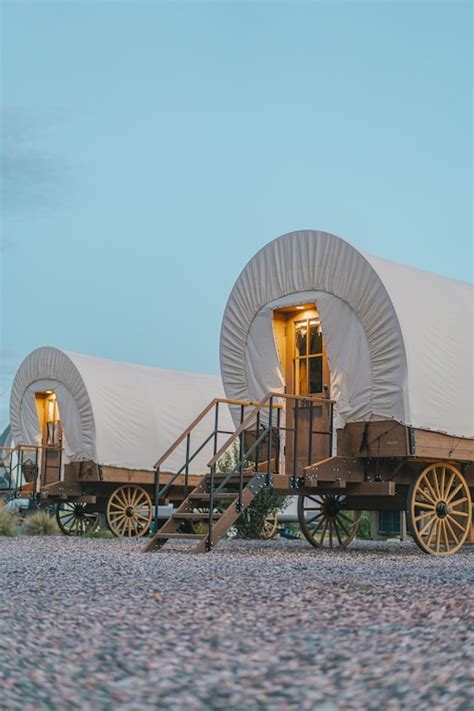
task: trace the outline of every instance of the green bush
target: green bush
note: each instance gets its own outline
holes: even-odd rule
[[[11,512],[7,510],[3,501],[0,501],[0,536],[15,536],[17,533],[17,529],[15,517]]]
[[[238,537],[250,539],[257,539],[262,537],[262,531],[265,519],[276,510],[282,510],[287,502],[287,497],[277,495],[271,487],[265,487],[258,493],[250,504],[237,520],[234,525]]]
[[[22,528],[22,532],[27,535],[47,536],[50,535],[58,535],[60,531],[55,519],[46,512],[44,511],[38,511],[26,517]]]
[[[98,529],[94,531],[86,533],[84,537],[88,538],[97,539],[111,539],[115,538],[114,534],[108,529],[104,528],[105,529]]]
[[[370,532],[370,512],[364,510],[361,515],[361,516],[357,533],[357,538],[365,540],[370,540],[371,537]]]
[[[258,493],[250,504],[237,520],[233,527],[238,537],[253,539],[257,539],[262,537],[262,531],[265,519],[276,510],[282,510],[287,502],[287,498],[276,494],[272,487],[265,487]],[[222,473],[227,473],[231,471],[239,461],[239,444],[235,441],[219,461],[217,467],[218,471]],[[245,461],[243,467],[252,467],[252,462]]]

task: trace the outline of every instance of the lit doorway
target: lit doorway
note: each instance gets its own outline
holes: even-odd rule
[[[35,400],[41,432],[40,480],[40,486],[44,486],[57,482],[61,480],[62,458],[63,431],[56,394],[51,389],[44,392],[39,392],[35,394]]]
[[[287,307],[273,311],[274,332],[285,382],[285,392],[303,397],[312,396],[326,399],[330,399],[330,372],[320,316],[314,303],[304,305]],[[310,433],[328,433],[330,428],[330,409],[328,405],[303,401],[298,401],[298,425],[297,452],[294,451],[294,436],[291,431],[295,426],[295,404],[290,399],[286,409],[286,425],[288,429],[285,448],[286,474],[293,474],[295,469],[300,473],[303,467],[329,455],[329,435],[314,434]]]

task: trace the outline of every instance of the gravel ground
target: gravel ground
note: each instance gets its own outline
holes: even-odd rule
[[[141,555],[142,544],[135,541],[23,537],[0,540],[0,708],[29,710],[56,709],[108,710],[175,709],[315,709],[322,711],[341,709],[414,709],[474,709],[474,546],[446,560],[425,556],[412,544],[356,543],[343,553],[320,553],[302,541],[224,542],[211,555],[193,556],[184,544],[175,544],[155,554]]]

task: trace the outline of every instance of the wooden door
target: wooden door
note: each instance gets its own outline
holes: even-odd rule
[[[62,444],[63,434],[58,405],[55,393],[52,390],[35,394],[37,410],[42,434],[42,446],[40,460],[40,486],[44,486],[61,480],[62,456]]]
[[[274,312],[274,322],[275,336],[285,376],[285,392],[303,397],[309,395],[325,398],[330,398],[330,375],[325,344],[318,312],[314,304],[301,307],[282,309]],[[312,403],[304,400],[294,401],[288,399],[286,407],[286,444],[285,451],[286,473],[300,475],[303,467],[327,456],[329,452],[330,405]]]

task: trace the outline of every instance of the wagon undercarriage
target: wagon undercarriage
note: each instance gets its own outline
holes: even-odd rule
[[[154,473],[99,466],[92,462],[66,464],[63,480],[42,484],[40,466],[29,463],[29,480],[24,487],[41,502],[57,505],[56,517],[62,532],[68,535],[83,535],[96,529],[102,515],[113,534],[119,537],[139,537],[147,535],[154,525],[154,534],[146,550],[161,548],[168,539],[194,539],[196,552],[210,551],[248,507],[259,492],[268,487],[282,496],[299,496],[298,516],[301,532],[315,548],[345,548],[356,536],[362,511],[406,511],[410,531],[421,550],[432,555],[449,555],[459,550],[468,538],[472,523],[472,500],[474,496],[473,440],[413,429],[393,421],[350,424],[335,434],[333,430],[333,403],[329,400],[271,393],[258,403],[218,400],[212,402],[157,463]],[[189,474],[194,453],[201,450],[203,442],[192,443],[193,428],[207,416],[213,425],[204,444],[213,448],[208,471],[205,475]],[[238,410],[240,423],[220,447],[219,406],[222,402]],[[184,465],[175,473],[166,472],[166,461],[176,448],[185,445]],[[221,458],[233,447],[236,456],[229,471],[220,471]],[[277,529],[275,515],[265,522],[262,536],[267,537]],[[176,506],[168,519],[159,518],[160,507],[171,504]],[[321,409],[327,410],[327,418],[321,421]],[[21,461],[18,469],[28,472]]]

